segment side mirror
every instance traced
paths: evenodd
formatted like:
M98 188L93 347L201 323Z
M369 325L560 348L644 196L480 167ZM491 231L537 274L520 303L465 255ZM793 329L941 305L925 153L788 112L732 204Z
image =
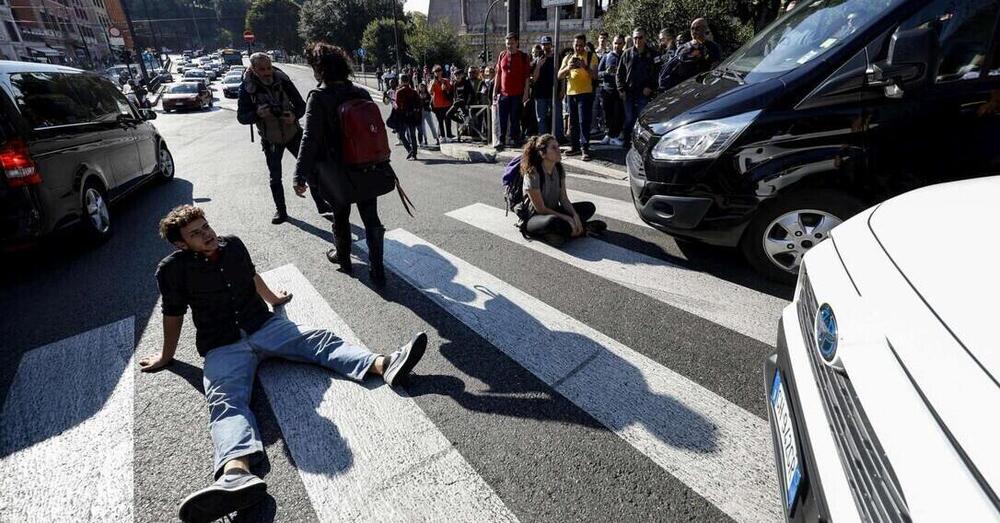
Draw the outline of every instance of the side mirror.
M897 30L891 38L887 60L874 64L866 77L870 86L884 88L885 96L889 98L902 98L904 87L920 85L926 80L930 63L936 58L938 41L934 27L919 27L906 30Z
M139 109L139 113L142 119L147 121L149 120L153 120L157 118L157 114L154 110L150 109L146 109L142 108L144 109Z

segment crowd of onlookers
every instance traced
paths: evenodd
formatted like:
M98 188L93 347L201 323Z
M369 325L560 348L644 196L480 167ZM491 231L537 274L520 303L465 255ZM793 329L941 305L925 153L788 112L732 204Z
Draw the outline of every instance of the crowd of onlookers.
M629 147L632 129L638 116L653 97L695 75L711 69L721 60L721 48L714 42L708 22L702 17L691 22L689 34L672 35L668 30L659 31L657 43L649 42L643 29L637 28L629 35L600 33L596 45L583 34L574 35L572 46L556 54L551 36L541 36L528 52L522 51L517 33L507 33L504 48L493 66L461 68L451 64L418 67L388 68L378 67L376 71L379 87L394 108L390 124L414 159L419 145L446 143L464 136L489 142L499 150L523 145L524 137L552 133L561 144L570 146L567 155L591 159L590 145L595 139L606 145Z

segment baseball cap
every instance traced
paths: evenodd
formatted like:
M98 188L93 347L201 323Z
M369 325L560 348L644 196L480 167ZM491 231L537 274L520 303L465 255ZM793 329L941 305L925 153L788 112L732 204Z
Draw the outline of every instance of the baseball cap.
M552 44L552 38L549 36L543 36L539 37L538 42L540 44Z

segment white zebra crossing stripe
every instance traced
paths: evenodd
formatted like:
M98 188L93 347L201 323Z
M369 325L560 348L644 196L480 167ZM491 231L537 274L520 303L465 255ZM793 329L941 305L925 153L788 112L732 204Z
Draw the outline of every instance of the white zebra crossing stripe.
M628 223L642 227L651 228L639 216L635 208L633 203L583 192L570 189L567 189L567 194L572 202L578 202L589 201L595 204L597 211L597 215Z
M361 385L334 376L327 370L313 366L282 363L262 367L258 373L284 437L320 521L436 521L445 516L448 520L485 522L517 520L493 491L427 417L412 399L372 378ZM346 341L361 344L355 335L294 265L286 265L261 275L271 287L292 292L295 298L283 308L283 313L296 323L330 329Z
M0 415L0 521L130 521L133 517L133 418L134 378L131 359L134 347L134 318L128 318L30 351L23 356Z
M737 521L776 521L782 518L780 501L774 496L776 482L769 430L764 420L552 307L404 230L398 229L386 234L385 259L387 266L489 342L589 414L671 474ZM364 250L363 241L354 245Z
M770 345L776 341L776 320L786 304L784 300L746 288L708 274L676 266L664 261L591 238L579 238L558 249L539 241L526 240L513 225L512 219L501 210L478 202L445 215L546 255L592 274L611 281Z
M615 177L599 176L580 174L567 172L566 176L583 180L594 181L625 187L629 187L630 183L628 179L624 179ZM619 176L623 176L623 174L617 172L613 175Z

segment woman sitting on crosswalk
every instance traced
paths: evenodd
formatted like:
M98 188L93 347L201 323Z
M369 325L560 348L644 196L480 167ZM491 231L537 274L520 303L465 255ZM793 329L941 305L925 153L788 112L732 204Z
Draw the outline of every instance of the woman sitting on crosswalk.
M520 164L524 190L529 200L530 216L525 223L524 230L527 235L541 239L554 246L562 246L569 238L581 236L584 234L599 235L606 230L606 223L596 220L590 220L596 212L596 206L590 202L570 202L565 183L566 178L564 169L561 163L561 152L558 142L552 134L545 134L528 139L524 148Z

